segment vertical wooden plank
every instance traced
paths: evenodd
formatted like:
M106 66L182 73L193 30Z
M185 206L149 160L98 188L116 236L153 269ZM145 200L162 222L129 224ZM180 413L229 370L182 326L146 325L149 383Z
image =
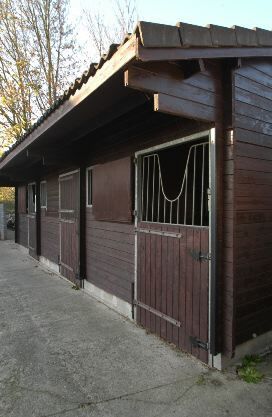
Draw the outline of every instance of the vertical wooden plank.
M164 236L161 238L162 242L162 250L161 255L162 261L161 294L161 312L165 314L167 314L167 263L168 245L168 241L167 237ZM167 330L166 321L162 319L161 320L161 329L160 336L165 339L167 338Z
M156 262L155 260L156 268L155 272L156 282L156 303L155 307L158 311L162 311L162 239L160 235L159 234L156 238ZM156 317L156 332L159 336L161 333L161 319L158 317ZM161 230L161 227L158 227L158 230Z
M201 267L200 276L200 327L199 336L200 340L205 341L203 342L208 342L208 294L209 272L209 261L205 261L201 263L200 269ZM201 241L200 245L201 249L201 252L205 253L209 252L209 229L201 229ZM207 362L208 358L208 352L200 348L199 357L201 361Z
M158 237L159 236L153 235L151 235L150 244L151 244L150 255L150 279L151 283L150 292L151 290L150 297L150 306L156 309L156 241ZM156 316L153 314L151 314L150 323L150 328L151 332L155 332L156 328Z
M167 285L166 292L167 290L166 300L167 304L166 309L167 307L167 313L166 313L169 317L173 317L173 282L174 268L173 261L174 241L173 243L174 238L170 237L166 237L168 245L167 250ZM167 321L166 325L167 335L167 340L171 342L172 342L173 338L173 325ZM171 228L167 227L167 231L171 231Z
M193 331L191 335L199 339L199 335L200 331L199 327L200 323L200 263L202 263L198 260L194 260L193 265L193 280L192 297L193 317L192 315L193 323L192 329ZM200 229L195 228L193 231L194 237L194 252L199 254L200 250ZM192 347L192 353L195 357L199 357L199 348Z
M179 334L179 346L185 351L187 346L186 343L186 283L187 261L187 228L183 227L181 230L183 237L180 241L179 253L180 261L179 274L180 274L179 297L179 320L182 324Z
M173 240L173 303L172 301L173 307L173 318L177 320L179 320L179 301L180 279L180 258L179 253L180 243L180 239L176 238L174 239ZM177 347L179 343L179 329L177 326L173 326L173 337L172 341ZM177 232L179 232L178 229Z
M16 186L15 189L15 235L14 240L15 238L15 243L19 243L19 208L20 204L19 201L19 197L18 186Z
M190 340L190 336L192 336L193 308L193 302L192 298L193 290L193 259L192 254L194 246L194 236L193 229L188 227L187 230L187 249L186 253L187 258L186 267L186 327L185 344L187 352L192 353L192 348Z
M150 262L151 254L151 236L150 234L146 234L145 238L146 252L146 256L145 263L146 261L145 272L145 299L144 303L149 306L151 305L151 270L150 272L151 266L151 260ZM146 311L146 321L145 325L148 330L150 330L150 326L151 314L149 311Z
M146 266L146 261L145 263L146 253L145 244L146 236L144 233L140 233L140 245L141 243L140 252L141 261L140 276L140 296L139 301L141 301L145 303L145 286ZM145 321L146 316L146 312L145 310L141 308L140 311L140 322L142 326L146 326L146 319Z

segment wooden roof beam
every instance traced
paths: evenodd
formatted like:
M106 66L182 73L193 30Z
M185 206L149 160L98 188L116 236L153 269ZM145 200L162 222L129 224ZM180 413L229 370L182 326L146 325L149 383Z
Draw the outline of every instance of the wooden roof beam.
M216 91L216 82L213 76L213 72L209 70L197 73L187 79L183 79L182 70L180 76L162 73L157 69L152 70L141 67L131 66L125 73L125 86L154 94L154 110L170 114L208 122L215 121Z
M165 113L170 115L179 116L207 122L211 122L215 121L215 109L204 104L198 103L191 101L185 100L181 98L161 93L157 94L154 94L154 110L156 111Z
M171 61L199 59L207 59L230 58L235 58L239 57L243 58L256 57L272 57L272 47L223 47L217 48L213 47L207 48L165 48L167 47L162 48L158 47L154 48L146 48L139 44L137 51L137 59L142 62L153 62L166 60Z

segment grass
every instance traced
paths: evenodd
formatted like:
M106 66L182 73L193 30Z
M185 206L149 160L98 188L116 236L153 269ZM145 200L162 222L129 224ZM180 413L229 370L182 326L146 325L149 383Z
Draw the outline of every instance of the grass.
M239 377L243 380L248 383L256 383L261 382L264 376L256 367L258 363L262 362L262 360L260 356L256 355L246 355L242 361L242 365L237 368L237 372Z
M197 385L201 385L205 384L206 380L205 382L205 378L203 374L200 374L198 377L197 381L196 382Z
M72 289L75 290L80 290L80 287L79 286L75 284L75 285L72 286Z

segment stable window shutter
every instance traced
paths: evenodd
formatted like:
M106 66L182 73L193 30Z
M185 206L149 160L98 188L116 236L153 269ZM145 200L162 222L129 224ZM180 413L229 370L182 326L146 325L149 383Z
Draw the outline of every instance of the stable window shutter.
M117 222L132 223L132 162L130 157L120 159L93 167L93 213L96 220L112 221Z

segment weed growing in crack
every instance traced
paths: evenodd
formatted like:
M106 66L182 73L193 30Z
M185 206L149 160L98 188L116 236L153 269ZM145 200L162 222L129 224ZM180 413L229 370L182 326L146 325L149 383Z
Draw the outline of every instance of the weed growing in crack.
M261 382L264 376L256 367L258 363L262 362L262 358L260 356L256 355L246 355L243 360L241 366L237 366L237 373L239 377L243 380L248 383L256 383Z

